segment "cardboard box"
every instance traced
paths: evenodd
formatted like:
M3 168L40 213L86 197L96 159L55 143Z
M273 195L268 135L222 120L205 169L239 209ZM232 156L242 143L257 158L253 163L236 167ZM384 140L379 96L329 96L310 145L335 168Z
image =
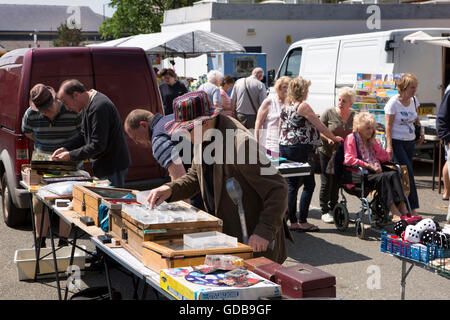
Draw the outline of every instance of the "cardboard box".
M31 165L27 164L23 164L21 167L21 172L22 180L29 186L35 185L39 185L41 181L42 175L39 174L37 170L33 169L31 169Z
M160 287L179 300L256 300L262 297L273 296L281 296L281 290L280 286L261 277L249 271L249 277L263 280L251 286L247 287L243 287L219 286L216 281L222 278L225 272L211 275L203 275L194 271L192 267L178 268L164 269L160 271Z
M183 244L183 239L177 238L178 239L161 240L152 242L152 241L143 242L142 263L147 267L159 273L160 269L194 266L204 264L206 255L215 255L217 254L232 255L245 259L250 259L253 255L253 251L251 247L238 242L237 247L229 247L193 250L194 249L186 249Z

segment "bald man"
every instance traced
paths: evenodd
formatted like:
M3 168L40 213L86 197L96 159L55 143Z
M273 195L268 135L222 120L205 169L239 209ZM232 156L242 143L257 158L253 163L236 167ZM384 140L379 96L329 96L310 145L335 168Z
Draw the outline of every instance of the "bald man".
M266 87L261 81L264 76L264 72L262 68L258 67L253 69L251 76L237 80L231 94L231 102L232 106L235 110L237 120L248 129L254 129L255 125L257 112L260 106L267 95Z

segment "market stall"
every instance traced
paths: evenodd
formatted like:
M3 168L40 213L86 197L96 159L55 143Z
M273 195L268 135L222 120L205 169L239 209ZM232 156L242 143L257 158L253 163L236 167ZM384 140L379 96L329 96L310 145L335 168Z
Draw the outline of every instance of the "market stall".
M268 259L254 258L252 248L245 243L239 243L236 238L222 233L222 220L181 201L163 204L150 210L145 203L149 191L113 188L103 185L89 177L76 175L67 168L58 167L59 173L55 173L58 163L50 163L45 158L24 167L22 186L26 188L44 204L45 212L51 222L51 215L56 215L73 228L74 237L66 249L55 248L53 232L50 225L51 248L44 256L39 244L35 243L35 256L40 258L34 264L34 270L28 272L28 279L38 280L42 260L51 255L49 270L45 270L47 276L53 273L56 279L59 300L63 299L60 283L60 273L66 271L67 266L77 265L80 249L85 253L92 254L76 243L81 233L88 234L96 248L97 254L103 258L107 285L112 298L111 280L107 260L112 260L118 263L136 279L144 283L143 298L148 287L152 288L158 298L183 299L270 299L315 297L336 298L335 277L305 264L296 270L283 267ZM310 172L310 165L288 162L278 158L271 161L284 175L304 175ZM62 250L70 250L70 255L62 259L58 253ZM83 253L79 267L83 270L85 254ZM64 299L68 299L68 284L66 283ZM136 298L138 283L134 282ZM309 273L301 273L306 268L310 268ZM36 231L33 224L34 237Z

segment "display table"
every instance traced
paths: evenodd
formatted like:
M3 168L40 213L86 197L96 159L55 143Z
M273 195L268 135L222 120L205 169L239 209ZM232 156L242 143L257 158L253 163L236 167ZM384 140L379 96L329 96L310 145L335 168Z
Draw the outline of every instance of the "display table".
M406 283L406 279L413 267L416 266L439 275L440 275L438 269L432 267L425 263L404 257L392 254L389 254L392 256L400 260L401 260L402 264L401 279L401 300L405 300ZM409 264L410 265L408 269L407 268L407 264Z
M97 237L106 233L98 227L94 226L88 226L81 222L81 215L73 210L58 208L55 206L52 200L45 199L39 195L37 186L29 186L21 180L20 184L30 192L30 199L33 194L44 203L44 207L49 219L49 229L54 266L57 271L57 263L56 252L58 249L54 243L54 234L52 231L51 218L54 213L65 222L71 226L74 233L74 238L68 242L72 245L72 249L69 266L71 265L74 258L75 248L81 248L76 244L77 240L82 233L87 234L90 238L91 242L95 245L98 255L102 257L105 271L106 280L111 298L111 283L109 273L109 268L106 257L117 263L130 275L135 279L143 281L144 285L143 297L145 297L147 285L151 286L157 296L163 296L167 298L174 299L169 294L160 288L159 283L159 274L147 268L137 259L125 249L121 247L114 248L101 242ZM31 205L33 227L33 231L35 242L36 256L40 259L45 258L40 256L40 248L36 241L36 235L34 223L34 213ZM58 292L58 299L62 300L59 272L55 272L56 284ZM137 288L138 284L135 280L134 285L134 297L137 298ZM38 263L36 263L35 280L39 277L39 272ZM68 294L68 287L66 283L64 298L66 301ZM90 251L89 254L94 254Z
M438 180L439 194L441 190L442 163L442 142L437 135L429 135L425 134L424 138L424 142L427 143L432 144L432 159L426 159L419 157L414 157L412 161L417 161L421 162L430 163L432 164L432 190L434 191L435 187L435 183L436 171L435 167L436 165L436 156L438 156Z
M113 248L104 244L96 237L91 237L91 242L96 246L97 252L106 256L123 267L128 270L138 279L144 281L144 286L142 296L144 299L146 293L147 287L150 286L157 297L163 297L169 299L174 300L174 297L160 287L159 280L160 282L160 275L154 271L146 267L134 256L130 252L124 248ZM105 269L107 276L107 284L111 295L111 286L107 264L105 264ZM135 286L135 298L137 295L137 289Z

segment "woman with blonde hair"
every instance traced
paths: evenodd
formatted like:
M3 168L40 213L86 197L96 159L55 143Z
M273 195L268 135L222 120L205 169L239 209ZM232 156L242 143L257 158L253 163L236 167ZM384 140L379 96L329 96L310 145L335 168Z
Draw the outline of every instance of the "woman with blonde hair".
M333 217L330 213L333 209L337 202L339 189L337 181L335 181L334 176L325 172L333 152L337 149L338 145L332 140L323 135L322 136L322 145L319 149L319 154L321 170L321 184L319 197L322 216L322 220L326 223L333 223ZM355 90L349 87L345 87L340 90L337 105L327 110L321 115L320 119L328 128L332 133L345 139L347 135L351 133L353 129L353 120L355 112L351 108L355 101L356 95Z
M400 177L396 171L382 171L381 164L390 160L390 154L385 150L382 147L375 138L376 130L376 123L374 115L366 112L361 112L355 116L353 134L349 134L346 138L344 144L344 166L361 166L365 171L365 186L370 190L377 190L382 202L393 215L392 221L396 222L402 219L412 222L409 218L409 213L406 204L406 198L404 194ZM355 172L357 169L349 168L348 170ZM416 221L416 217L412 219Z
M420 144L425 140L422 127L420 139L416 142L415 128L414 124L421 124L418 117L417 110L419 103L415 95L418 85L418 79L413 73L405 73L396 83L398 94L390 98L385 107L386 125L386 134L387 146L386 150L394 160L398 164L407 166L409 175L410 186L409 202L414 215L417 208L419 208L419 202L414 178L413 165L413 157L416 144Z
M315 186L314 173L314 168L315 164L311 161L311 156L314 152L314 148L320 144L320 133L322 133L328 138L337 143L343 140L341 137L336 136L322 123L314 112L309 104L305 102L311 81L298 77L293 79L289 82L287 96L287 102L281 112L280 131L280 155L290 160L304 163L308 162L311 166L311 171L310 175L301 177L291 177L287 178L288 186L288 215L290 222L290 229L295 231L310 232L320 231L318 227L307 222L310 205ZM298 191L302 182L304 185L300 200L299 209L299 219L297 219L296 211Z
M291 79L290 77L284 76L277 80L274 86L277 95L270 96L265 99L258 110L255 126L255 136L257 141L266 149L267 153L276 158L279 154L279 128L281 111L284 107L287 97L288 85Z

